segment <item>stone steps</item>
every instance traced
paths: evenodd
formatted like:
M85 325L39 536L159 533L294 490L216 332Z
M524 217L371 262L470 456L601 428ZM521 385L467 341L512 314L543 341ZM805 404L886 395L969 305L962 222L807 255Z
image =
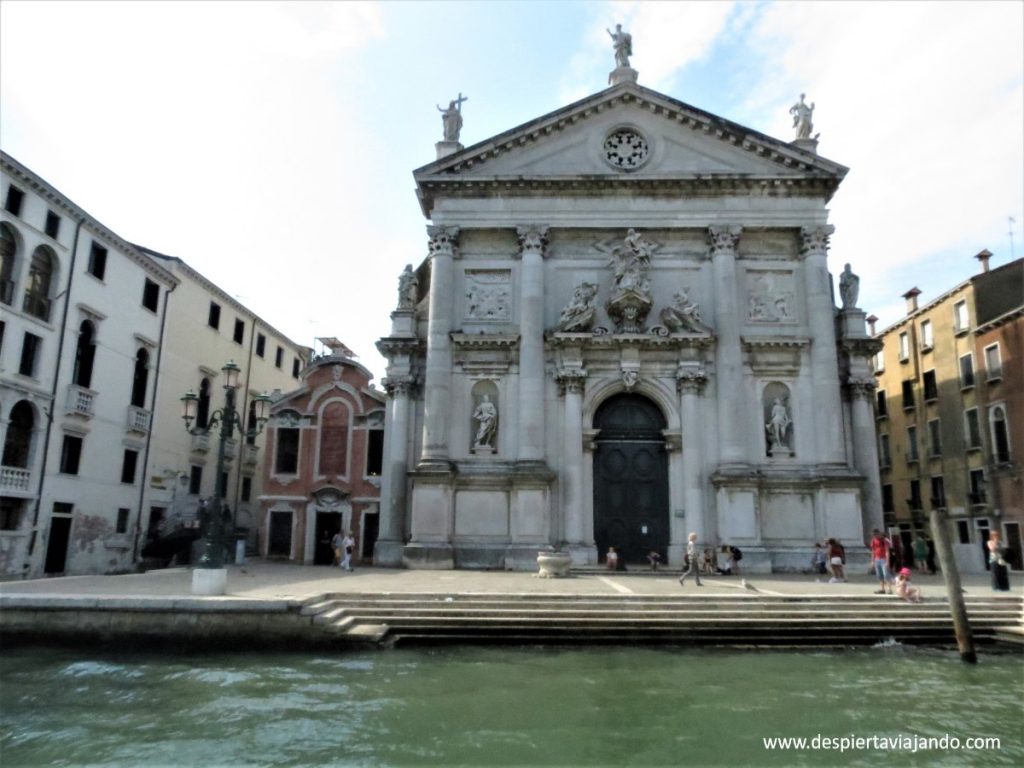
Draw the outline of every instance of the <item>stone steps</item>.
M947 603L936 600L914 605L886 596L766 596L745 594L721 596L435 595L338 595L321 595L304 602L300 611L312 624L342 640L376 644L468 642L509 643L605 643L638 642L741 646L864 645L892 639L907 643L950 644L955 640ZM972 596L965 598L972 629L979 644L994 642L1005 628L1011 639L1022 626L1022 601L1019 597Z

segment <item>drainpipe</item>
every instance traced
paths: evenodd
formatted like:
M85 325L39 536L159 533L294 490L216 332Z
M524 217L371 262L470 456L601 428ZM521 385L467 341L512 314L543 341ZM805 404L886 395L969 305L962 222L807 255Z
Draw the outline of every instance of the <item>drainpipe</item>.
M77 251L80 232L85 219L78 219L76 227L71 252L71 258L68 271L68 280L64 291L65 301L60 327L59 340L52 387L50 407L47 413L46 427L43 444L43 452L33 517L32 528L26 560L23 566L23 572L29 571L38 536L38 524L40 515L49 448L59 385L59 377L70 305L71 290L77 256Z
M157 394L162 357L167 314L171 296L178 285L175 284L166 292L160 327L159 340L151 398L151 420L146 439L140 486L136 531L132 555L132 564L136 563L138 559L141 534L141 524L145 492L148 480L148 464L153 433L153 423L156 413Z

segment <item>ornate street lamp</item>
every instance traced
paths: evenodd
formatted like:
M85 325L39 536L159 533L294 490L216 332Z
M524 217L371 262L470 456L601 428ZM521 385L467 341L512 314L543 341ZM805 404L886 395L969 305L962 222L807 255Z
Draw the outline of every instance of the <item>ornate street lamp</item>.
M230 360L222 369L225 394L224 407L210 414L208 424L193 428L192 423L197 418L199 397L190 390L181 399L186 431L193 435L205 434L216 425L220 425L220 437L218 445L215 492L212 502L205 511L205 518L201 521L203 525L203 552L193 573L192 594L209 595L225 594L226 588L226 570L224 566L224 535L225 519L223 499L226 494L226 446L237 428L241 437L254 436L261 432L269 417L270 396L263 394L253 397L256 424L246 431L236 405L236 391L239 385L240 368Z

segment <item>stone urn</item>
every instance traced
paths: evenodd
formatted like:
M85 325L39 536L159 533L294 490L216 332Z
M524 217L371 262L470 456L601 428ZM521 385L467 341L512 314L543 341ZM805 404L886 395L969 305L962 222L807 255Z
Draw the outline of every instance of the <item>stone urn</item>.
M572 561L570 553L550 550L538 552L537 561L539 570L537 576L541 578L561 578L568 577Z

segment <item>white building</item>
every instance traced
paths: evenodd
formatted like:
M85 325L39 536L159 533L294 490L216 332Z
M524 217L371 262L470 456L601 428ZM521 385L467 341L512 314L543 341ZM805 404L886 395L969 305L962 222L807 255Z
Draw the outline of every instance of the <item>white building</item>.
M0 576L36 576L46 573L98 573L132 569L138 552L141 510L144 506L146 457L150 448L153 404L162 323L167 312L167 297L178 281L169 271L112 232L10 156L0 153L0 260L0 440L4 446L0 476Z
M181 417L181 397L190 390L199 396L199 417L193 428L205 431L215 413L225 405L222 367L231 360L241 369L236 406L247 428L255 419L250 415L254 395L295 390L312 350L289 339L182 260L139 247L141 251L163 265L179 282L171 296L160 368L162 373L154 424L154 436L145 504L147 538L169 533L182 524L193 521L201 498L212 498L215 492L219 426L201 434L189 435ZM229 446L225 503L231 508L236 525L254 539L262 485L262 451L266 434L247 437L236 432Z
M806 105L797 140L780 141L636 84L636 71L620 66L604 91L466 148L447 134L434 162L415 171L418 197L429 226L428 259L403 277L391 335L378 343L389 364L385 386L390 391L377 562L422 567L534 568L537 550L554 544L571 552L576 563L596 563L611 545L635 562L654 550L678 566L690 531L705 545L739 545L748 571L806 568L815 540L839 538L855 557L863 557L866 532L881 524L869 355L876 351L856 302L856 276L845 276L843 310L835 307L827 261L828 203L848 169L817 154Z

